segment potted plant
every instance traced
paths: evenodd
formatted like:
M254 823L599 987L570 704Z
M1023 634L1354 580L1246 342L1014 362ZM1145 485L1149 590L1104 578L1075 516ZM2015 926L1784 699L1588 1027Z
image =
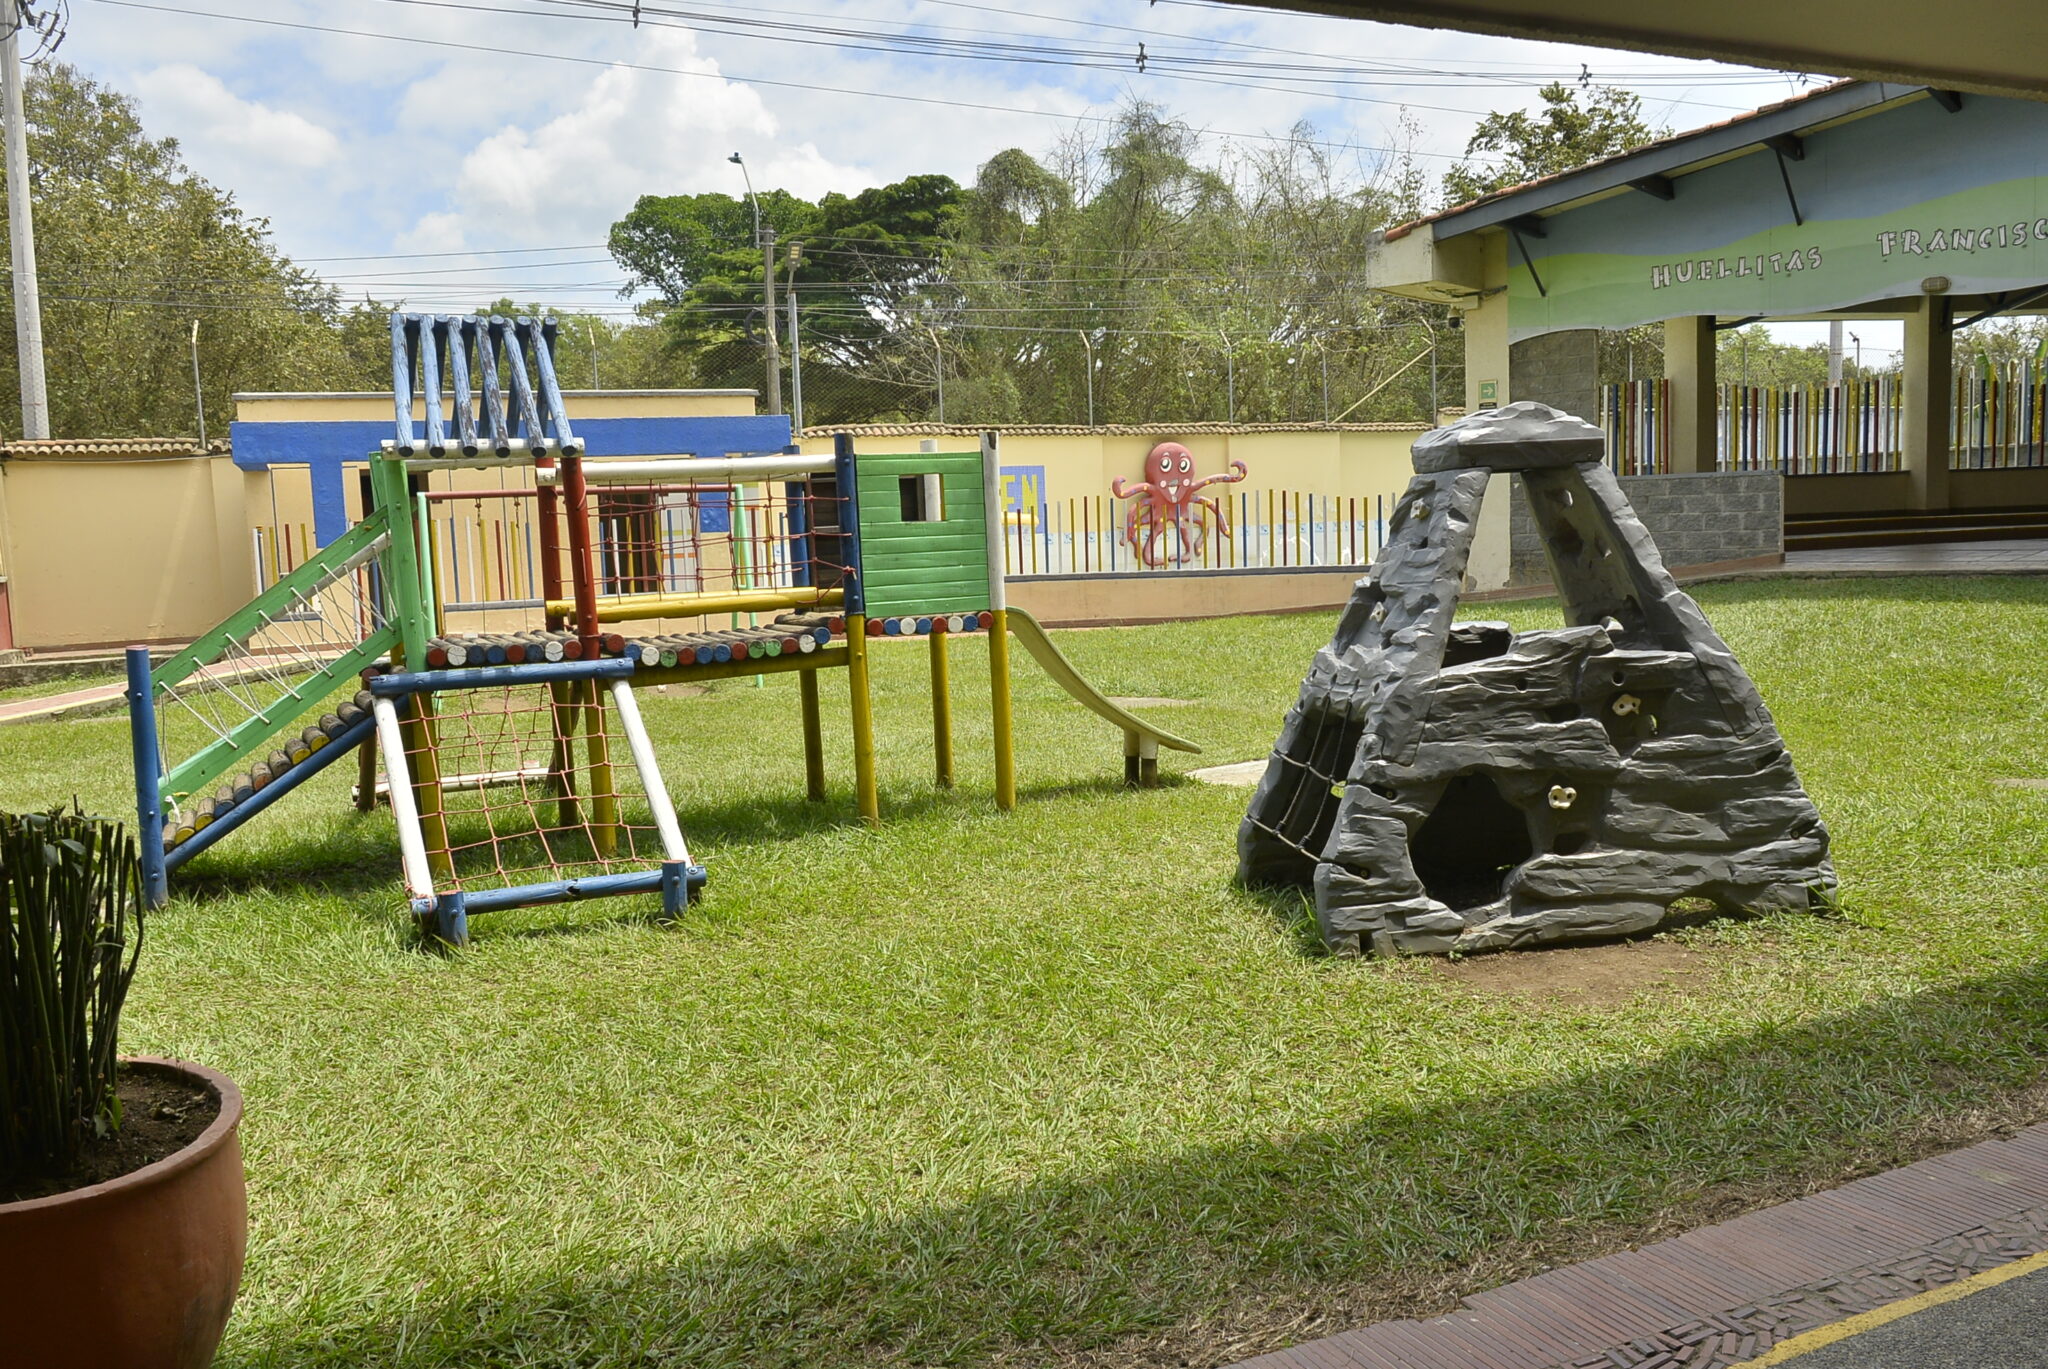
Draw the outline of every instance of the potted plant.
M79 1369L200 1369L212 1359L239 1285L246 1238L245 1188L237 1134L242 1102L236 1085L214 1070L170 1060L117 1056L118 1021L142 942L141 874L134 838L115 821L62 811L0 817L0 1348L9 1365Z

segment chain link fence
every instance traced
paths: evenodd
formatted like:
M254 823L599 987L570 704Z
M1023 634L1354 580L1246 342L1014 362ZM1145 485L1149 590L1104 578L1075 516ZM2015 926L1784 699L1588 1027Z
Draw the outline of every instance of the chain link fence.
M886 422L986 424L1085 425L1204 422L1236 423L1431 422L1444 407L1462 407L1465 383L1462 338L1454 331L1403 330L1359 340L1312 338L1297 342L1147 335L1131 337L1042 332L998 349L935 331L847 364L821 346L782 358L784 402L809 427Z

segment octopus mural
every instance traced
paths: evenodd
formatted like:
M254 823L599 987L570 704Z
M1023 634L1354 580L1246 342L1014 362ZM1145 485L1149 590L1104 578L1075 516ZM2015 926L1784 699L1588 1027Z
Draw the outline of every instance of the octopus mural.
M1231 533L1227 506L1198 492L1210 485L1243 481L1248 471L1244 461L1232 459L1230 472L1196 478L1193 454L1182 444L1165 441L1154 447L1145 460L1145 479L1128 487L1121 476L1112 481L1111 492L1115 498L1132 500L1125 519L1124 538L1146 566L1182 565L1202 554L1213 526L1219 538ZM1170 555L1163 553L1162 547L1169 529L1176 535Z

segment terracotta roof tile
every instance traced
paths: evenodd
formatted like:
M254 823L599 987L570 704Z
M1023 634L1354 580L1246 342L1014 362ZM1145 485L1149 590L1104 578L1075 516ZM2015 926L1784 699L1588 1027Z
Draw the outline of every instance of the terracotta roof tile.
M0 460L74 459L78 458L123 459L162 459L229 454L230 444L223 440L210 440L202 451L196 440L188 438L117 437L113 438L19 440L0 444Z

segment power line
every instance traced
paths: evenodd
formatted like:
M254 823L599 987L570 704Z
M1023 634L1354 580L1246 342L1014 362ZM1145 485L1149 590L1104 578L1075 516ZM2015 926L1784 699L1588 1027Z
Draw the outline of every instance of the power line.
M1082 123L1113 125L1122 122L1118 116L1071 113L884 91L875 91L739 75L727 72L704 72L640 63L513 48L215 12L135 0L91 0L101 5L285 29L479 53L495 59L515 57L610 69L621 69L688 78L796 90L812 94L835 94ZM1211 129L1208 135L1229 139L1313 145L1340 151L1362 151L1460 161L1460 155L1242 131Z

